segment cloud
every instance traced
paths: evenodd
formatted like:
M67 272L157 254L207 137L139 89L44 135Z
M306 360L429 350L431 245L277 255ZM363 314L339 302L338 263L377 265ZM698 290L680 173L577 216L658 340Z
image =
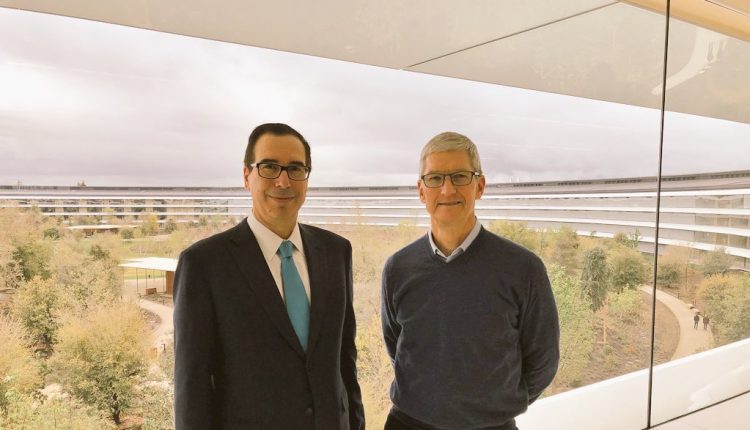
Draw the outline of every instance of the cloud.
M241 162L249 130L263 122L289 122L311 141L313 156L312 186L378 185L413 185L416 179L419 153L426 140L447 129L466 134L477 143L489 181L594 178L655 175L658 159L659 111L650 109L343 62L61 17L0 8L0 35L5 41L0 50L0 183L54 184L71 185L83 179L90 185L241 185ZM665 172L710 171L748 168L738 155L750 131L749 125L681 114L669 114L665 139Z

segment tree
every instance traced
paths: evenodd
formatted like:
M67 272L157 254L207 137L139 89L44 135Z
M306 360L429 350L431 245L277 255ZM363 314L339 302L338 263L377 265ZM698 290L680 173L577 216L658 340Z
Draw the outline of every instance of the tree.
M7 414L12 395L29 395L42 384L42 379L32 354L26 347L28 340L20 323L6 317L0 317L0 357L0 416Z
M642 293L639 289L626 288L619 292L614 293L610 295L608 311L610 316L613 316L618 319L630 323L637 323L640 319L639 309L642 302Z
M600 247L595 247L585 253L583 257L583 266L581 278L582 293L590 299L591 307L594 312L601 311L603 342L606 346L607 340L608 302L608 294L611 281L611 273L607 261L607 255L605 250Z
M168 218L164 224L163 229L165 233L170 234L177 230L178 226L174 219L172 218Z
M610 270L607 263L607 253L600 247L596 247L584 253L583 260L583 267L581 277L582 292L590 299L591 306L593 311L597 311L604 306L610 282Z
M124 239L132 239L134 238L134 234L133 229L129 228L124 228L120 230L120 236Z
M144 236L151 236L156 235L159 231L158 216L152 213L150 213L140 217L142 221L140 228Z
M658 263L657 276L657 285L665 287L672 287L677 284L678 284L681 278L681 271L680 267L676 264L671 262L662 262L661 259Z
M564 227L554 233L554 243L551 250L550 262L562 267L567 273L572 275L578 269L578 250L580 245L577 233L568 227Z
M50 274L48 267L52 251L51 247L46 242L39 240L35 240L17 245L12 258L19 266L25 280L30 280L36 276L44 278L49 278Z
M730 268L732 264L731 257L726 251L726 249L722 247L717 247L712 251L705 253L702 260L702 270L704 275L707 276L726 273Z
M51 280L37 277L24 283L15 296L12 305L12 313L23 326L34 349L44 357L48 357L52 352L57 339L59 324L58 318L59 314L59 294Z
M614 242L625 247L636 249L641 237L639 230L635 228L634 233L628 234L621 232L617 232L613 237Z
M489 224L489 230L498 235L537 253L541 251L538 238L534 231L528 229L528 226L526 222L494 221Z
M553 386L561 387L573 385L579 385L582 374L588 363L593 347L593 330L591 322L591 304L588 296L581 294L581 284L579 279L570 276L559 266L553 265L548 268L560 322L560 364Z
M750 277L745 274L717 274L704 279L699 286L698 297L704 309L704 314L709 316L711 320L712 330L716 339L719 344L724 344L744 339L750 337Z
M64 387L87 404L95 405L99 410L108 414L116 424L120 424L122 414L131 404L136 387L145 375L147 364L147 350L150 343L147 325L135 304L119 302L109 306L102 306L92 309L84 316L71 318L60 330L59 341L56 351L50 362L50 368Z
M94 243L89 246L91 239L79 242L67 240L59 241L56 247L50 266L53 281L60 296L61 309L68 313L81 314L89 307L98 304L108 304L120 299L120 292L122 272L113 256L120 252L113 249L114 245L107 244L108 239L100 237L93 239ZM112 238L117 238L113 235L100 235Z
M635 289L641 286L646 280L648 273L648 266L639 252L633 248L626 248L621 247L612 251L609 259L612 278L611 277L612 285L618 293L626 289Z
M13 258L13 247L6 244L0 243L0 290L5 289L15 289L19 287L23 280L23 274L19 265Z

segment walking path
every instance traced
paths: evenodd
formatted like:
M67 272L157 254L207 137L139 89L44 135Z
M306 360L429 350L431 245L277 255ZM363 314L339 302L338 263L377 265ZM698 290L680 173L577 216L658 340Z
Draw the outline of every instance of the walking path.
M710 330L703 330L703 324L701 318L698 329L694 329L694 322L693 318L695 314L688 304L665 292L657 289L656 294L656 299L669 308L671 312L675 315L679 324L679 339L676 350L671 358L673 360L690 355L700 351L712 348L714 344L712 334ZM648 286L642 286L641 290L649 294L652 294L652 287Z
M160 324L154 329L154 344L160 351L172 340L173 332L173 308L165 305L162 305L146 299L139 299L138 304L142 308L159 316L160 320Z
M160 318L160 322L154 330L154 345L160 352L172 340L173 332L173 308L169 306L163 305L150 300L144 299L139 297L136 287L136 280L125 280L122 291L123 299L131 300L139 305L138 306L156 315Z

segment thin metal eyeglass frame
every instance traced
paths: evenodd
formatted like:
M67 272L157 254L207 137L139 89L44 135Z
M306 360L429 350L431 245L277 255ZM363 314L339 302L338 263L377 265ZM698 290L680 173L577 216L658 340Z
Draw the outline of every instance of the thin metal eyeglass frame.
M287 175L290 180L299 181L303 181L308 180L311 169L307 166L291 164L292 165L282 165L277 163L267 162L260 162L258 163L253 163L249 164L249 168L257 168L259 176L266 179L276 179L280 176L282 172L286 171ZM278 166L279 170L278 174L276 176L272 177L265 176L261 173L261 169L257 166L261 166L263 165L269 165ZM298 179L292 178L289 174L289 168L291 167L304 169L305 173L305 177L302 179Z

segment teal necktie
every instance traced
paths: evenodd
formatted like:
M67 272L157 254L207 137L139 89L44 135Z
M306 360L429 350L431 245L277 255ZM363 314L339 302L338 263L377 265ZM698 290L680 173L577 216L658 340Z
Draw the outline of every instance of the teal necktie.
M286 308L293 327L303 349L306 352L307 348L309 329L309 316L310 312L308 300L301 278L292 257L294 244L290 241L284 240L279 247L278 252L281 258L281 274Z

